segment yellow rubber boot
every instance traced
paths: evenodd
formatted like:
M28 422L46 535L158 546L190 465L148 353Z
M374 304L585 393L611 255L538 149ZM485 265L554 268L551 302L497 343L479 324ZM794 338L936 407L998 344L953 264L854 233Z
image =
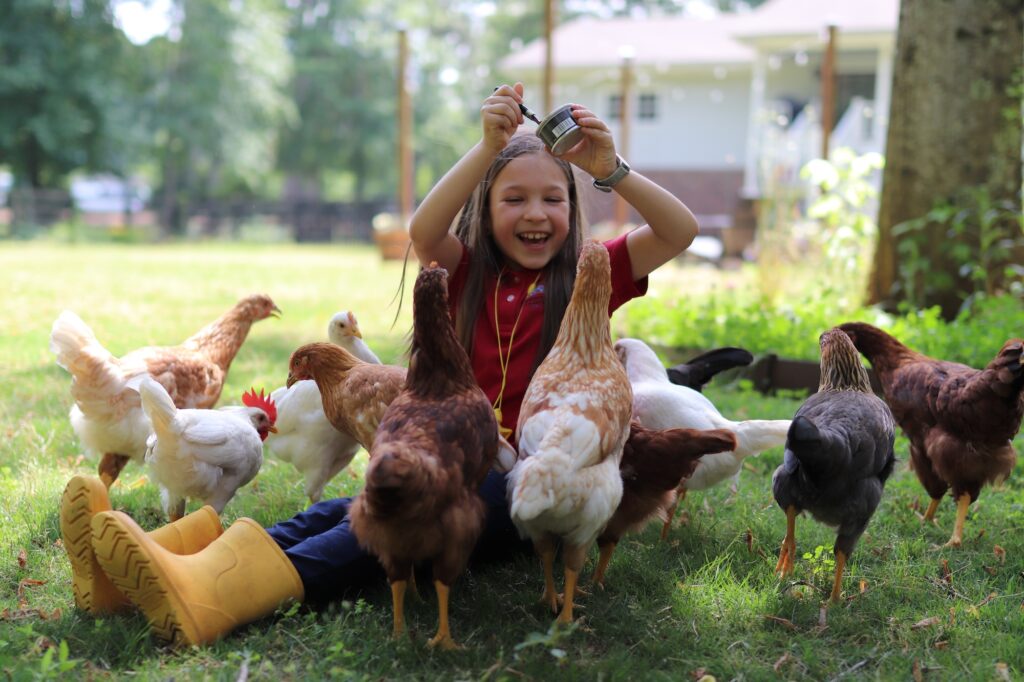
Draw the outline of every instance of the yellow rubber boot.
M155 634L177 646L210 644L238 627L273 613L280 604L292 599L301 601L304 595L302 582L290 560L261 526L251 519L241 518L204 549L194 554L178 555L168 551L152 539L128 516L118 511L97 513L92 522L94 551L101 567L117 588L143 611Z
M93 552L91 522L94 515L111 509L106 486L96 477L76 475L67 483L62 497L60 511L60 527L63 545L68 555L72 569L72 584L76 606L94 615L117 612L131 607L131 603L110 581L97 563ZM150 533L152 539L170 551L181 554L196 552L206 546L223 532L218 516L212 507L207 506L173 523L162 527Z

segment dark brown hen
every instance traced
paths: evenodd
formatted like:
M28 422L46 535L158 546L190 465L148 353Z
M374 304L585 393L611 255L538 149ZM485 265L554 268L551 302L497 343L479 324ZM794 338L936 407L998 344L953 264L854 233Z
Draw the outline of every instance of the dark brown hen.
M597 540L600 551L600 559L593 578L594 584L603 585L606 569L616 546L623 535L640 529L656 516L665 521L668 517L668 510L675 506L678 486L693 473L701 456L736 449L736 436L727 429L706 430L682 428L660 430L644 428L635 419L630 425L630 432L624 448L620 468L623 484L623 495L618 507Z
M849 337L839 329L832 329L821 335L821 378L818 392L809 397L797 411L789 430L783 464L776 469L772 483L774 498L787 515L787 529L776 568L777 574L786 575L792 570L795 556L795 518L801 511L807 510L820 522L838 528L835 546L836 566L831 601L838 601L845 564L881 499L884 485L895 463L893 448L895 425L891 412L884 402L872 393L867 373Z
M1024 410L1024 366L1021 361L1024 342L1020 338L1008 340L990 364L980 371L962 364L934 359L911 350L886 332L866 323L847 323L840 326L852 339L856 347L871 363L881 382L885 398L896 420L910 441L911 465L932 500L924 518L932 521L940 500L950 488L957 503L956 523L947 546L960 546L969 505L976 500L983 485L1006 478L1016 465L1016 453L1010 442L1019 430Z
M414 329L410 364L405 388L385 411L371 448L365 488L352 506L352 526L362 546L380 558L392 587L395 636L404 632L403 602L405 589L416 561L432 561L440 612L438 632L429 645L455 649L448 622L448 595L451 584L463 570L482 529L485 507L477 492L498 452L498 425L489 401L476 383L469 360L455 334L448 312L446 270L431 266L421 272L414 287Z

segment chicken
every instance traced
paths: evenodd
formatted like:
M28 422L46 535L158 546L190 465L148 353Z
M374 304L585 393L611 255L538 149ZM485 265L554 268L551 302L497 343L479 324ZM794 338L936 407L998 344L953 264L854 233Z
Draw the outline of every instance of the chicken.
M350 463L360 448L359 442L352 436L335 428L325 416L320 392L314 380L301 380L288 387L280 387L270 394L277 407L276 433L267 438L266 445L282 460L290 462L304 475L305 482L304 491L312 503L319 502L327 483ZM378 359L362 340L354 314L347 312L339 312L331 318L328 328L328 337L332 343L344 347L365 361L380 365Z
M349 311L343 311L334 315L329 323L328 338L334 343L343 347L361 360L374 364L381 364L379 359L376 355L363 340L355 315Z
M352 528L361 545L379 558L387 573L393 596L395 637L404 632L404 593L416 561L431 561L440 610L438 631L428 644L446 649L457 648L450 632L448 613L449 590L456 577L461 574L483 528L485 506L477 492L498 453L498 425L489 400L477 384L467 355L457 338L449 315L446 271L433 264L419 273L414 289L413 307L414 325L411 358L405 389L396 397L383 416L371 448L364 491L355 500L351 509Z
M684 499L687 490L704 490L730 477L737 475L744 459L770 448L783 445L791 420L751 420L735 422L724 418L708 398L693 389L671 383L659 358L651 348L638 339L620 339L614 346L629 378L633 391L633 415L644 426L655 429L683 428L706 429L724 428L733 431L736 436L737 445L735 449L702 457L692 475L680 486L678 500ZM676 507L672 505L661 534L663 538L667 536Z
M406 369L397 366L372 364L362 361L345 349L332 343L319 342L304 345L294 351L290 359L287 387L291 387L301 380L313 380L320 392L324 414L335 429L351 436L369 452L379 423L387 408L404 387L406 379Z
M670 382L677 385L685 386L697 391L702 391L703 387L718 373L736 367L749 365L753 360L752 354L742 348L732 347L723 347L708 351L686 362L667 368L667 374Z
M795 520L798 513L807 509L818 521L837 528L835 547L836 565L831 601L839 601L845 565L881 499L884 485L895 465L894 449L895 421L887 405L872 392L868 375L850 338L840 329L831 329L820 336L821 378L818 392L810 396L797 411L788 433L783 463L774 472L772 486L774 498L787 515L787 528L776 570L782 577L792 571L795 554Z
M100 344L90 328L72 311L63 311L53 325L49 348L57 357L57 363L73 375L71 391L75 403L69 412L72 427L86 450L100 455L99 475L109 489L130 458L140 463L144 460L147 439L153 429L142 409L138 393L128 383L148 373L167 390L177 408L211 408L219 398L229 366L245 339L253 323L279 313L279 309L267 295L252 295L243 299L223 315L178 346L140 348L117 359Z
M631 424L629 436L624 447L620 468L623 485L623 494L620 504L597 540L600 551L600 559L592 581L603 586L605 572L615 547L624 534L643 528L652 517L659 516L665 521L669 509L675 505L676 490L682 481L692 473L701 457L708 454L736 449L735 435L727 429L708 430L704 431L684 428L661 430L647 429L634 420Z
M517 429L518 460L507 478L511 517L521 534L531 539L543 562L545 585L542 601L558 611L553 576L553 561L558 539L562 541L565 566L564 606L557 619L561 623L572 622L574 594L586 552L621 503L623 484L618 468L629 429L632 395L626 374L616 358L610 339L608 307L611 290L609 252L599 243L586 242L581 250L573 292L553 347L534 374L524 397Z
M1024 366L1022 362L1024 339L1007 340L993 360L982 371L962 364L934 359L913 351L882 330L865 323L847 323L840 326L851 338L857 349L868 359L879 378L884 396L900 426L910 441L911 466L932 500L924 518L932 522L941 497L951 488L957 507L954 529L946 546L957 547L962 544L964 524L970 504L977 499L983 485L1006 478L1014 468L1017 456L1011 442L1020 427L1024 408Z
M177 409L162 384L146 376L139 386L142 405L153 426L153 433L147 441L146 462L149 466L154 480L160 487L164 511L172 522L184 516L186 498L198 499L211 506L219 515L238 489L252 480L261 468L263 459L263 442L274 429L276 410L272 401L252 392L243 395L244 406L225 407L218 410L204 409Z

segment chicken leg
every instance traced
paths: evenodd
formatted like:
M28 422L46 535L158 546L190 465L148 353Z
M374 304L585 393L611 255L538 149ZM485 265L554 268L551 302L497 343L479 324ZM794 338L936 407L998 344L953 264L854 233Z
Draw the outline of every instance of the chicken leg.
M108 489L110 488L117 479L119 475L130 459L129 456L109 452L104 453L98 466L98 475Z
M563 597L563 608L555 622L565 625L573 622L573 613L574 599L579 592L577 586L579 573L585 560L587 545L570 545L566 544L563 548L563 559L565 563L565 581Z
M406 580L397 580L391 583L391 588L393 604L393 629L392 638L397 640L403 635L405 630L404 609L404 597L407 584Z
M836 567L833 587L830 600L833 604L839 602L841 598L841 585L844 571L847 560L847 556L845 552L841 550L836 550Z
M792 571L796 548L795 541L795 520L798 512L794 506L790 505L786 510L787 520L787 531L781 546L779 559L775 568L775 573L780 577L784 577Z
M679 504L685 499L688 489L680 487L677 491L677 495L675 500L667 511L667 517L661 532L661 540L663 541L667 540L668 534L671 528L673 520Z
M603 589L604 585L604 576L617 543L610 542L600 547L600 555L598 565L592 578L592 582Z
M955 524L952 536L944 547L960 547L962 543L963 528L971 501L971 497L969 493L962 493L957 499L957 510Z
M925 521L930 521L934 523L934 520L937 508L940 502L940 499L932 498L930 501L929 506L925 513L923 517Z
M434 583L438 598L439 610L439 623L438 630L435 636L428 642L428 646L433 647L437 646L447 651L462 649L453 639L450 634L448 604L449 604L449 587L445 585L440 580L435 580Z
M546 538L535 542L535 548L541 558L543 568L545 584L544 592L539 601L548 604L553 614L558 612L557 594L554 583L553 570L555 551L555 547L553 542L550 538Z

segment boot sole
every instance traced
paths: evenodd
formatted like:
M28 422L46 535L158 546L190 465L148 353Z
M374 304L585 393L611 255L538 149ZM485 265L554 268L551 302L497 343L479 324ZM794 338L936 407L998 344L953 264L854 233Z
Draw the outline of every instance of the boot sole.
M77 477L69 481L63 493L60 514L60 528L62 541L72 567L72 587L76 605L81 609L94 614L123 610L129 605L125 599L111 603L99 603L111 601L101 597L104 591L96 582L104 579L96 561L92 543L91 519L95 514L109 509L106 499L106 491L101 482Z
M94 519L93 536L97 559L114 585L142 610L155 634L160 638L179 646L198 643L194 624L186 621L188 611L176 591L165 588L170 583L157 561L147 554L143 545L133 529L120 522L115 514L101 514Z

